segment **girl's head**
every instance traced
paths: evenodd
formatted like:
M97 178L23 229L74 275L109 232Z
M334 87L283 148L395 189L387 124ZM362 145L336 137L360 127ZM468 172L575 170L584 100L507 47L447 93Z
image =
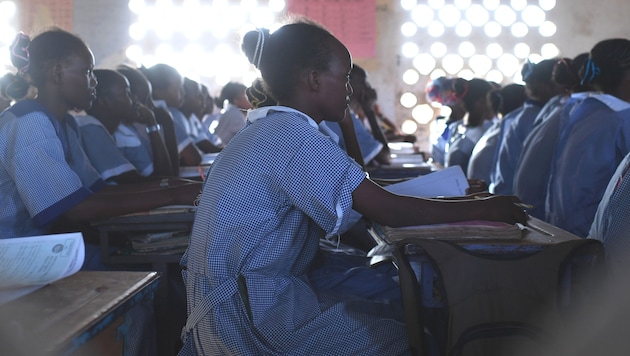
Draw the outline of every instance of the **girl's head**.
M189 78L184 78L184 98L181 107L182 112L188 116L194 113L198 118L202 118L204 113L206 104L205 100L200 83Z
M453 88L457 97L460 97L465 109L468 114L466 124L474 127L482 124L484 120L493 118L493 114L486 99L487 95L494 87L486 80L478 78L474 78L470 80L466 80L462 78L457 78L453 84Z
M131 122L137 118L137 109L135 96L131 92L129 83L125 76L114 70L102 69L97 69L93 71L99 83L96 87L97 93L97 99L88 113L96 117L102 121Z
M183 78L175 68L166 64L160 63L148 68L144 72L152 86L152 94L154 99L159 100L164 100L169 107L179 108L182 103L184 94L183 83Z
M10 49L11 61L18 70L15 83L8 88L8 95L17 100L23 98L28 92L28 85L36 86L38 93L38 97L55 97L58 106L69 109L88 109L95 98L95 92L96 80L92 72L94 65L94 57L85 43L77 36L61 29L53 29L42 33L31 39L23 34L19 34Z
M201 84L201 91L204 102L204 110L203 115L209 114L213 114L215 107L215 103L214 99L210 94L209 90L207 86L203 84ZM202 119L204 117L202 116L198 118Z
M231 104L239 108L244 110L251 109L252 106L247 97L245 92L247 88L244 84L235 82L228 82L222 89L220 95L220 100L223 102L227 101Z
M580 82L579 72L588 59L589 55L588 53L582 53L572 59L570 58L563 58L558 60L554 66L552 77L554 81L568 92L580 92L589 90L589 85L582 85Z
M554 67L559 58L543 60L535 64L528 62L524 65L521 72L523 80L526 84L526 90L528 97L544 104L545 103L554 96L562 93L564 89L553 80L552 75Z
M250 31L243 37L242 48L250 62L260 69L266 90L279 104L293 107L304 112L318 122L324 120L341 121L345 115L352 89L349 83L349 75L352 68L352 60L347 48L328 31L320 25L305 19L301 19L283 26L272 34L266 30Z
M525 86L517 83L511 83L498 89L494 89L487 94L488 105L490 106L495 115L499 115L504 116L510 112L522 106L527 98L525 91Z
M619 92L622 85L626 86L630 80L630 41L626 39L617 38L604 40L598 43L591 49L589 58L581 71L582 84L591 84L595 90L602 91L606 93L614 95L624 100L628 101L629 93Z
M134 95L137 101L146 106L152 107L151 103L152 95L152 88L150 83L146 76L139 69L135 68L125 65L121 65L117 67L117 71L126 77L130 87L131 91Z

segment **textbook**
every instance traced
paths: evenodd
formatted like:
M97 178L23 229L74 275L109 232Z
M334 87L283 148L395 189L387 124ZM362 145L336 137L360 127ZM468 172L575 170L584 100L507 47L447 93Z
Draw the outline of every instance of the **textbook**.
M469 187L468 181L460 166L452 166L445 169L393 184L388 185L384 188L389 191L396 194L428 198L460 196L466 195L466 191Z
M389 243L405 239L422 238L434 239L455 240L471 239L476 240L491 240L520 239L524 236L522 227L515 225L502 222L475 220L470 221L456 222L451 223L411 226L395 228L376 224L372 227L377 238Z
M0 304L7 302L29 293L46 285L71 275L79 271L83 264L85 256L85 249L82 233L71 233L0 239Z

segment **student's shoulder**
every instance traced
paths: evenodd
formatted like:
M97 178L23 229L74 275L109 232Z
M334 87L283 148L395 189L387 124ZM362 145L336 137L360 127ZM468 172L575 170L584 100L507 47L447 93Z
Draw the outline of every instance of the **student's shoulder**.
M79 127L83 127L93 125L95 125L103 127L102 123L96 118L90 115L85 114L81 114L79 115L74 115L74 118L76 122Z
M36 131L47 130L52 127L51 120L46 110L40 105L33 105L33 100L25 100L16 103L11 107L7 109L0 114L0 128L6 129L19 130Z

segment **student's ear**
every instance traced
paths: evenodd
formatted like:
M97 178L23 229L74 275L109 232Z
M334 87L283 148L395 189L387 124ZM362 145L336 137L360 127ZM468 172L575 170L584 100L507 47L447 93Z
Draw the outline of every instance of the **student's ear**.
M309 88L314 91L319 91L321 88L321 74L318 70L310 69L312 70L308 70L306 75Z
M50 66L49 72L50 78L53 83L58 85L62 83L64 74L64 70L63 66L61 62L56 62Z

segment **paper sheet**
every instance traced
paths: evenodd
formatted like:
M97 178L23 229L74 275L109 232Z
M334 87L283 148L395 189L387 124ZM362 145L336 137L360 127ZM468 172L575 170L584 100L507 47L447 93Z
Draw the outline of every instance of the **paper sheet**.
M82 233L72 233L3 239L0 239L0 304L16 298L40 287L75 273L82 267L85 256L85 248Z
M448 197L455 196L461 196L466 195L466 190L469 186L468 181L462 170L459 166L453 166L445 169L411 179L401 182L389 185L384 188L391 192L402 195L432 198L440 196Z

